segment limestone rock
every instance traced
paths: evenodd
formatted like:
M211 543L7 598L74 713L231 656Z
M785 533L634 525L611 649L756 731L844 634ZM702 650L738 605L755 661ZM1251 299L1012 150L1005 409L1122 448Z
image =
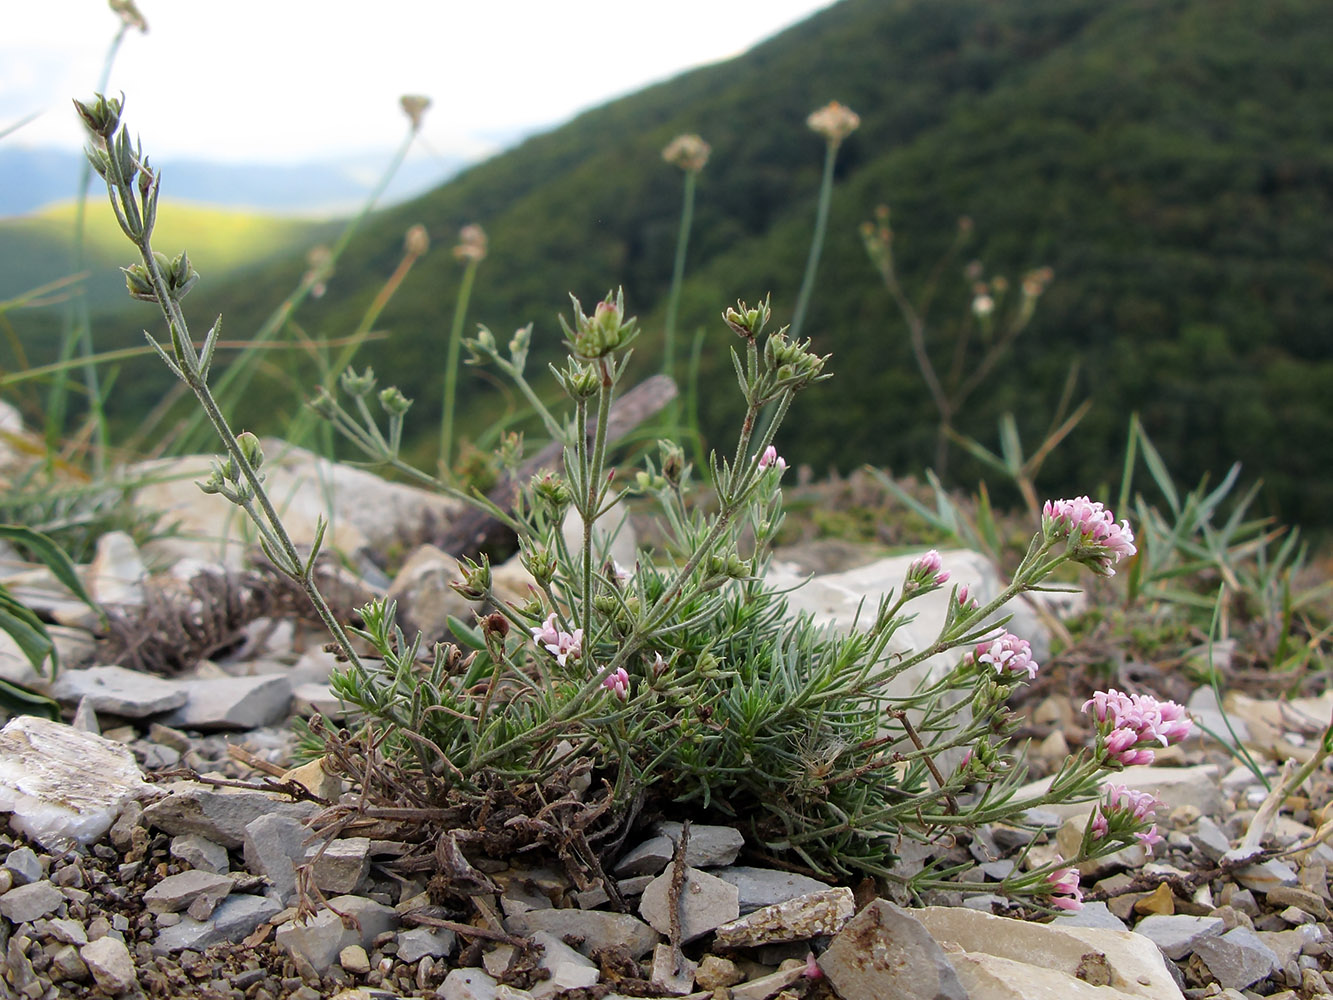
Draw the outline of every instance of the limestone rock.
M279 814L266 814L258 817L246 825L244 836L244 855L247 866L251 872L265 876L272 884L282 902L289 903L296 895L296 865L304 862L306 848L304 842L310 831L299 820Z
M266 897L233 893L221 902L207 919L202 921L186 916L180 922L162 929L153 943L153 951L157 954L172 953L187 949L199 951L216 944L240 942L260 925L276 916L283 909L279 903Z
M1143 994L1130 993L1108 986L1091 984L1061 971L983 953L964 953L951 956L960 981L974 1000L1131 1000Z
M289 921L281 925L276 932L276 942L294 956L298 954L321 972L333 965L342 949L354 944L369 948L378 935L398 927L398 914L391 908L362 897L352 896L339 896L328 901L333 909L353 916L361 929L345 926L339 916L331 910L324 910L305 924Z
M739 916L738 892L735 886L697 869L686 867L679 900L679 918L682 943L694 940ZM670 935L671 921L669 897L673 870L669 869L647 886L640 903L640 913L650 926L663 935Z
M736 886L738 890L739 907L742 914L810 893L821 891L828 888L826 884L804 875L772 869L733 865L715 870L712 874Z
M194 902L202 897L211 900L210 911L230 893L235 884L234 880L225 875L193 870L166 877L146 891L142 897L147 911L154 913L174 913L191 907Z
M688 866L699 868L708 868L726 866L733 863L744 845L744 839L739 830L729 826L697 825L692 824L683 862ZM669 838L673 847L679 843L683 825L677 822L661 822L655 828L658 834Z
M673 840L665 835L658 835L638 844L619 859L614 866L614 873L620 876L657 875L672 861L675 848Z
M507 930L516 935L529 936L538 931L547 931L563 938L582 939L576 946L582 954L589 956L597 949L618 946L626 947L631 957L637 959L647 954L660 941L657 931L632 915L595 910L545 908L533 909L507 917L504 922Z
M413 964L423 957L446 958L453 952L456 942L456 937L453 931L426 927L416 927L400 933L397 938L399 960Z
M715 945L719 947L745 947L810 939L817 936L836 934L853 915L855 907L852 891L844 887L822 890L761 909L716 928Z
M1068 926L1060 923L1043 925L987 914L965 908L935 906L912 911L941 945L1061 972L1076 979L1089 977L1092 965L1105 972L1105 985L1145 1000L1180 1000L1181 995L1158 947L1145 937L1128 931Z
M172 835L195 834L228 848L240 848L243 844L246 825L262 815L279 814L302 820L312 815L320 808L312 802L293 802L260 792L225 788L213 789L187 782L171 785L171 795L145 808L144 823Z
M81 958L91 972L97 985L102 992L114 996L137 989L138 981L133 960L124 942L115 937L105 936L82 947L79 952Z
M387 593L387 598L398 603L400 622L408 636L422 631L426 648L449 635L448 618L452 616L471 623L473 619L473 605L454 591L449 584L462 578L457 559L432 545L422 545L410 555L396 576Z
M89 704L96 712L130 718L141 718L183 706L189 695L180 682L163 679L143 672L112 665L61 671L51 690L52 695L62 702Z
M1250 928L1238 926L1223 935L1200 941L1194 952L1207 966L1220 985L1226 988L1241 990L1268 976L1278 963L1278 956Z
M848 922L819 959L819 965L842 1000L884 1000L891 997L901 1000L968 1000L968 996L947 956L923 925L910 913L883 899L876 899Z
M1222 918L1184 915L1156 915L1147 917L1136 924L1134 931L1151 939L1168 958L1175 960L1183 959L1191 953L1199 943L1206 938L1221 935L1225 929Z
M42 880L13 888L0 896L0 915L14 924L27 923L56 912L61 905L65 903L65 898L59 889L49 881Z
M137 546L130 535L123 531L109 531L100 536L96 544L94 557L87 570L85 584L91 597L101 605L140 606L145 602L143 582L148 573Z
M546 931L539 931L530 936L530 940L542 945L542 954L537 964L550 973L549 978L535 983L529 991L535 1000L547 1000L561 992L595 985L600 978L598 968L596 964L564 943L559 937Z
M262 675L191 680L187 685L188 700L163 720L167 725L179 728L206 730L231 729L252 729L273 724L285 718L291 701L292 690L289 678L283 674Z
M197 870L213 873L224 873L229 870L229 861L226 848L201 836L189 834L172 838L170 846L170 855Z
M305 849L306 859L314 859L312 874L316 886L325 893L352 894L359 889L369 873L370 859L370 839L363 837L354 837L332 841L320 852L321 844L315 844Z
M667 994L677 996L684 996L692 991L698 964L682 954L678 954L669 944L659 944L654 948L649 978L653 985Z
M146 784L131 752L122 745L63 724L24 715L10 721L0 732L0 812L11 812L10 827L48 847L70 837L84 844L92 843L109 830L125 803L155 794L151 786Z

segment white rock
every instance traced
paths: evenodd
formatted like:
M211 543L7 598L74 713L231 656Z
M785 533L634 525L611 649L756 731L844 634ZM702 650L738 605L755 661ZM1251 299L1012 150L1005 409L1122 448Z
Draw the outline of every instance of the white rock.
M961 907L926 907L912 912L943 946L1057 971L1074 978L1093 961L1106 969L1108 981L1105 985L1127 994L1151 1000L1181 1000L1181 995L1160 951L1152 941L1133 932L1052 924L1044 925L987 914Z
M110 828L126 802L154 795L154 789L145 783L132 753L122 745L63 724L23 715L10 721L0 733L0 812L11 812L10 827L50 848L69 838L89 845Z
M93 599L102 604L125 606L142 606L145 601L143 581L148 573L137 546L129 534L122 531L111 531L100 536L96 544L95 555L87 570L85 584Z
M1108 986L1091 984L1061 971L983 953L965 953L951 956L954 968L969 997L979 1000L1130 1000L1144 994L1127 992ZM1164 1000L1171 994L1162 994Z

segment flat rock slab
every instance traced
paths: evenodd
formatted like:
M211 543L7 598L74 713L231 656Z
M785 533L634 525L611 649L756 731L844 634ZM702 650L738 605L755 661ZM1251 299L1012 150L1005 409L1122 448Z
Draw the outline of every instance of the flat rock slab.
M699 868L723 867L733 863L744 845L744 839L739 830L729 826L707 825L697 825L691 824L684 862L688 866ZM676 822L661 822L655 827L657 833L670 839L673 849L680 841L683 824Z
M837 934L854 913L855 905L852 891L844 887L822 890L761 909L719 927L715 930L715 945L722 947L746 947L795 941Z
M247 824L262 816L274 813L302 820L314 814L320 808L313 802L292 802L260 792L237 789L215 789L187 782L170 786L171 794L146 808L144 812L144 823L174 836L194 834L227 848L242 848Z
M292 686L286 674L264 675L193 680L188 683L188 700L164 719L165 724L177 728L204 730L252 729L277 723L285 718L292 698Z
M62 671L52 688L52 695L62 702L76 704L84 700L98 713L115 715L127 718L143 718L183 706L189 698L183 683L113 665Z
M738 892L735 886L697 869L686 868L679 899L679 918L682 943L696 939L739 916ZM663 935L669 935L671 927L670 888L673 870L669 869L647 886L640 903L640 913L650 926Z
M359 896L339 896L327 901L333 909L322 911L303 925L289 920L277 929L276 942L291 954L300 954L318 971L322 972L335 964L341 950L354 944L369 949L377 936L398 927L399 916L394 909ZM346 926L333 910L352 916L360 928Z
M734 865L714 870L712 874L736 886L738 890L738 900L741 913L745 914L760 908L777 904L793 898L827 889L828 885L810 877L794 873L771 869Z
M589 956L597 949L619 946L626 947L632 958L638 959L650 952L660 939L657 931L632 915L597 910L557 909L532 909L507 917L504 923L507 930L516 935L529 936L539 931L547 931L563 938L576 938L582 941L575 946L583 954Z
M1038 968L1052 969L1079 980L1096 982L1144 1000L1181 1000L1181 994L1158 947L1145 937L1129 931L1035 923L997 916L961 907L927 907L912 911L937 941L947 948L996 957Z
M1143 994L1130 993L1108 986L1091 984L1060 971L982 953L964 953L951 955L958 978L973 1000L1133 1000Z
M62 840L73 839L85 845L94 842L107 832L127 802L152 796L155 790L145 782L132 753L123 745L63 724L23 715L10 721L0 732L0 812L11 812L10 827L47 847L56 847Z
M56 912L65 901L63 893L50 881L43 880L13 888L0 896L0 915L14 924L27 923Z
M166 877L146 891L142 898L147 910L152 913L172 913L187 909L203 896L216 904L229 895L235 885L235 881L227 875L195 870L190 870Z
M207 920L200 921L187 916L178 923L162 929L153 943L153 951L158 954L174 953L186 949L199 951L216 944L240 942L260 925L276 916L282 909L281 904L264 896L233 894L219 904Z
M1134 932L1146 936L1156 944L1169 959L1178 960L1186 958L1200 942L1207 938L1221 935L1225 929L1225 922L1219 917L1180 915L1153 915L1140 920L1134 928Z
M1194 952L1206 965L1223 988L1241 990L1268 976L1278 962L1277 954L1251 930L1245 927L1236 927L1225 934L1200 941Z

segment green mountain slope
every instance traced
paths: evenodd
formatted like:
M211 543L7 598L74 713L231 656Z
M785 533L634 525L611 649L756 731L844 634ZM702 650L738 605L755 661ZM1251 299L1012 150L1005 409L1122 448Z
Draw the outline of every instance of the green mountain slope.
M403 230L419 221L446 245L461 224L480 221L491 236L491 254L479 272L471 316L501 333L535 320L538 364L560 351L555 315L571 290L586 302L619 283L648 328L639 353L646 372L654 366L679 210L680 175L660 161L660 148L677 132L698 131L715 150L701 178L681 328L706 327L702 402L708 430L719 441L734 399L728 334L715 317L724 304L772 291L778 316L790 313L807 251L822 154L822 141L803 126L806 113L834 98L859 111L864 126L843 145L828 240L806 331L832 358L836 378L805 397L781 444L789 460L847 469L864 462L917 471L932 454L933 410L911 360L906 331L864 253L856 227L883 201L893 205L896 252L906 287L918 290L964 214L975 219L976 240L945 277L933 317L962 317L970 294L960 266L973 255L1013 280L1030 267L1049 265L1056 274L1033 323L961 421L961 428L994 445L997 416L1012 409L1029 443L1046 427L1070 361L1078 359L1095 410L1047 467L1042 485L1052 493L1087 492L1116 479L1128 415L1138 409L1178 477L1188 480L1241 459L1290 518L1326 522L1333 499L1333 342L1332 104L1333 20L1320 0L1122 0L846 0L735 60L690 73L593 111L459 176L444 187L376 218L353 246L326 297L302 313L305 329L345 334L397 261ZM421 261L380 321L394 335L361 358L416 400L415 426L427 435L437 422L444 343L461 268L444 251ZM232 333L247 328L297 280L302 263L271 264L241 287L203 284L187 303L200 324L225 305ZM463 386L465 407L491 388L475 378ZM956 459L960 481L978 470Z

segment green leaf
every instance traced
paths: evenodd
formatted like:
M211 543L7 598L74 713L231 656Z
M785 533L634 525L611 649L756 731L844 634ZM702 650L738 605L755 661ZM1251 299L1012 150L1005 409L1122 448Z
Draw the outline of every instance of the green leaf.
M14 683L0 678L0 708L10 715L35 715L55 721L60 721L60 712L58 704L46 696Z
M101 624L105 627L107 621L105 613L87 592L78 576L74 565L65 552L48 536L25 526L0 524L0 540L8 540L28 549L49 568L61 583L99 616Z
M9 634L37 672L41 673L43 664L49 656L52 663L52 678L55 674L58 666L56 650L45 626L33 611L14 598L8 590L0 584L0 629Z

